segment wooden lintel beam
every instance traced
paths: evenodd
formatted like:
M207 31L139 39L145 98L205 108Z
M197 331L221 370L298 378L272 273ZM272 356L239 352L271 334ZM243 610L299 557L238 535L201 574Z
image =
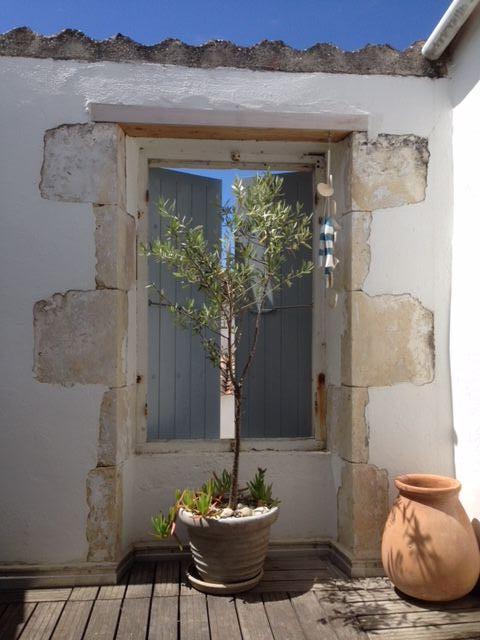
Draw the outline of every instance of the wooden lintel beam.
M349 131L332 131L305 129L281 128L261 128L203 125L197 126L189 125L153 124L119 123L125 134L132 137L157 138L166 138L220 140L241 140L299 142L339 142L349 135Z

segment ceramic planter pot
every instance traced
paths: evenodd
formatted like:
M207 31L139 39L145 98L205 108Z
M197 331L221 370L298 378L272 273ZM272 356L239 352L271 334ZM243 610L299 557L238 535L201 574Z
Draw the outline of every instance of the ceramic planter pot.
M206 583L221 585L224 593L237 592L239 583L245 583L251 589L261 580L263 566L268 547L271 526L278 518L278 507L274 507L264 514L237 518L213 519L206 519L182 509L179 513L180 520L187 528L193 560L199 577ZM232 592L227 588L231 584Z
M462 597L471 591L479 578L480 568L480 552L472 526L459 500L460 482L452 478L423 474L411 474L397 477L395 483L399 492L385 525L382 542L382 562L387 575L399 590L412 597L428 601L449 601Z

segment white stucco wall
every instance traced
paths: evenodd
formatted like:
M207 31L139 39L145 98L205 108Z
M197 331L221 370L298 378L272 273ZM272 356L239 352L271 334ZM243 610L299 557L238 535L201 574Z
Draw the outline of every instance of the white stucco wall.
M336 537L336 486L330 463L330 454L323 452L267 452L244 452L241 457L241 479L252 478L259 464L268 469L268 480L274 484L274 493L281 501L281 516L272 529L272 539L277 542L314 541ZM178 454L149 454L136 456L127 463L126 472L128 479L128 495L125 502L126 512L126 525L124 535L124 543L151 541L150 528L150 515L156 513L160 505L166 506L172 504L176 489L180 487L199 487L214 470L218 472L231 466L231 455L227 453L217 454L191 452Z
M32 308L36 300L70 289L94 289L94 255L93 216L88 206L41 200L39 186L44 130L61 124L87 121L87 102L154 105L189 108L254 109L293 112L369 113L372 133L411 133L429 137L431 154L426 202L399 210L374 213L371 238L373 260L366 285L368 293L411 292L435 312L437 368L435 383L424 387L404 385L370 391L369 415L371 462L394 472L416 470L452 473L450 394L448 375L448 344L450 193L449 172L451 168L448 81L421 78L256 72L228 69L205 70L147 64L87 63L0 57L2 96L0 103L0 183L3 219L0 253L3 299L2 303L0 473L1 493L0 545L3 561L68 562L84 560L87 552L85 477L95 465L99 409L104 388L79 386L67 389L34 381L32 370L33 339ZM267 465L283 505L281 519L274 532L275 538L322 538L335 536L338 465L327 453L256 453L245 454L242 464L246 472ZM199 483L211 466L224 467L227 456L153 454L132 456L125 466L124 545L147 538L151 513L169 504L175 486ZM418 250L412 255L412 242Z
M450 353L451 359L456 472L463 485L463 501L471 518L480 518L480 301L478 279L478 240L480 236L480 183L477 157L480 141L480 7L478 7L460 34L450 67L453 110L454 213L451 318L450 334L451 338Z
M370 463L388 469L390 480L390 498L397 494L393 482L395 476L404 473L431 473L443 475L454 475L452 414L451 403L449 349L449 315L451 266L452 188L451 116L446 95L432 112L429 129L422 135L428 136L430 153L425 200L421 203L390 209L378 210L373 213L370 236L371 264L363 289L370 295L409 293L434 313L435 363L435 375L433 383L422 385L405 384L369 389L369 403L366 409L370 432Z

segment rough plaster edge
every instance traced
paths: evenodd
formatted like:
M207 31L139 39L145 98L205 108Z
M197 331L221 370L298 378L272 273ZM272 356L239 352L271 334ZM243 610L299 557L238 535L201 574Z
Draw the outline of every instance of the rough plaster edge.
M370 402L370 387L348 387L354 389L366 389L367 399L363 407L363 418L365 426L365 438L366 460L361 462L359 461L351 460L342 456L338 454L341 459L346 462L353 464L370 464L370 453L369 449L370 439L370 426L368 418L368 413L367 409ZM349 386L347 385L341 385L344 386Z
M54 301L57 300L64 305L69 294L81 294L96 293L104 291L116 291L127 296L129 292L116 288L97 289L69 289L63 292L56 292L52 294L47 298L41 299L34 303L32 312L33 338L33 357L32 370L35 381L45 384L57 385L61 387L70 388L76 385L95 384L100 384L111 390L128 386L123 380L118 384L106 385L102 382L85 382L76 380L60 381L44 380L40 378L41 369L38 358L39 350L39 334L37 330L38 319L36 316L36 310L48 311L54 309L58 306ZM122 371L126 372L128 332L126 330L120 351L122 366Z
M351 145L350 149L349 166L350 177L353 175L355 161L354 157L353 144L355 141L359 146L368 145L374 148L378 145L380 147L384 146L390 142L391 146L389 151L394 152L396 145L404 145L406 141L413 143L416 147L421 149L422 159L425 166L425 178L422 196L419 200L400 202L402 203L379 206L372 206L362 209L358 204L352 202L353 198L351 193L349 205L342 215L346 215L357 211L372 214L376 212L392 210L405 206L418 204L426 201L428 186L428 177L431 154L429 146L429 136L422 136L410 133L401 134L397 134L377 132L375 135L369 135L369 133L364 131L355 131L350 134L349 139Z
M362 211L356 210L349 210L341 215L341 221L345 222L346 216L351 215L351 229L350 246L346 247L349 249L347 256L343 256L344 261L348 260L352 261L353 248L355 239L353 226L355 214L359 214L368 218L366 235L362 244L365 250L367 258L364 264L365 275L364 275L362 280L357 283L357 285L350 288L351 282L355 280L353 272L350 275L350 282L344 282L344 289L347 294L353 292L358 291L365 292L363 288L370 272L372 253L370 241L373 221L373 211ZM346 280L345 275L342 280ZM342 229L340 229L340 233L342 233ZM342 269L346 269L344 265Z
M137 238L136 235L137 221L135 217L126 211L126 209L119 204L115 205L91 203L94 227L95 247L95 290L117 290L127 292L132 289L136 281ZM96 214L96 208L100 209L106 207L116 207L121 215L125 216L126 220L133 222L135 235L133 239L134 241L134 252L133 256L134 263L132 266L133 271L132 278L132 282L127 282L127 286L110 286L106 284L100 272L101 263L103 259L102 250L97 241L97 236L98 222ZM126 258L116 262L118 267L125 268ZM115 237L115 243L114 247L115 251L119 251L119 237ZM128 252L128 245L125 246L126 252Z
M372 571L376 571L375 565L382 567L381 560L379 556L372 558L356 558L355 553L342 543L337 540L331 543L336 549L341 550L339 567L351 577L363 577L379 575L385 575L382 568L381 573L364 573L369 566L373 567ZM342 458L339 459L343 462L340 478L342 479L343 471L350 465L360 467L369 467L377 471L379 475L384 475L387 505L385 519L389 514L388 495L389 474L388 469L374 464L357 462L350 462ZM341 511L339 503L343 486L342 480L338 487L336 496L337 510L337 537L339 537L340 529L340 515ZM355 564L360 572L355 574ZM382 533L385 522L385 520L382 525ZM377 490L379 485L377 482ZM349 496L351 497L353 502L353 496Z
M417 41L402 52L388 45L367 45L358 51L345 51L331 44L318 43L305 50L294 49L281 41L263 41L250 47L239 46L229 41L214 40L199 46L190 45L175 39L168 39L151 46L141 44L121 34L102 41L94 40L78 30L66 29L53 36L44 36L36 33L27 27L18 27L0 35L0 56L14 56L38 58L69 59L82 61L147 62L202 68L228 67L289 72L317 72L347 74L415 76L435 78L446 76L447 70L444 62L426 60L421 52L423 41Z
M351 389L365 389L367 397L363 409L363 419L365 426L365 444L366 460L354 460L344 455L335 447L335 443L327 438L329 450L336 455L340 461L355 464L370 464L369 448L370 438L370 425L368 419L368 413L367 409L370 402L370 387L362 387L342 384L338 385L329 385L326 393L332 393L333 388L341 390L342 388ZM353 426L352 414L350 414L350 426ZM350 429L350 436L353 436L353 429ZM341 485L341 482L337 489L337 493Z
M341 383L342 386L353 388L387 388L402 384L413 384L418 387L424 386L435 382L436 374L436 355L435 332L435 315L433 311L424 305L418 297L408 292L400 293L388 293L370 294L361 288L360 290L353 290L345 292L348 294L359 292L370 298L390 297L395 298L406 297L413 301L417 302L422 309L431 315L432 321L432 330L430 334L429 346L432 354L432 375L431 379L421 382L417 382L413 380L408 380L382 385L370 385L366 387L362 385L358 385L348 384L344 382ZM345 335L346 328L342 334L342 339Z
M43 158L40 172L39 191L43 199L69 203L82 203L97 206L117 206L125 211L126 162L125 153L126 148L124 131L115 122L67 122L45 130L43 138ZM83 154L86 150L98 149L102 143L101 134L106 132L107 136L113 132L117 138L110 151L111 157L103 150L102 157L115 165L108 180L115 182L117 197L109 199L108 193L100 193L98 185L94 184L71 190L71 185L63 185L57 174L53 180L49 172L53 171L47 159L49 155L55 157L57 148L64 148L73 147L70 139L67 146L61 139L59 143L54 139L57 135L61 136L64 131L72 132L80 138L84 135L100 136L100 140L94 140L95 144L83 144L78 146L77 153ZM71 172L67 170L68 162L63 158L59 176L71 176ZM95 175L95 170L89 166L87 171L83 171L84 175L90 176ZM74 166L74 172L79 176L78 166ZM123 188L117 183L119 179L123 184ZM110 181L103 179L104 184ZM61 192L65 187L67 192ZM92 156L88 160L92 163ZM123 171L118 171L121 166Z

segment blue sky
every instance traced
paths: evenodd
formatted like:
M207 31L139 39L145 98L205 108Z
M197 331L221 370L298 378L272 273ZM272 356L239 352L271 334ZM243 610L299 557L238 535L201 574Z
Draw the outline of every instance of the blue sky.
M179 38L191 44L200 44L211 39L228 39L242 45L251 45L264 39L283 40L296 48L305 48L317 42L330 42L348 50L354 50L368 43L388 43L398 48L404 48L414 41L426 38L448 5L449 0L199 0L0 0L0 32L19 26L27 26L47 36L67 27L78 29L95 38L107 38L119 32L145 44L152 44L168 37Z

